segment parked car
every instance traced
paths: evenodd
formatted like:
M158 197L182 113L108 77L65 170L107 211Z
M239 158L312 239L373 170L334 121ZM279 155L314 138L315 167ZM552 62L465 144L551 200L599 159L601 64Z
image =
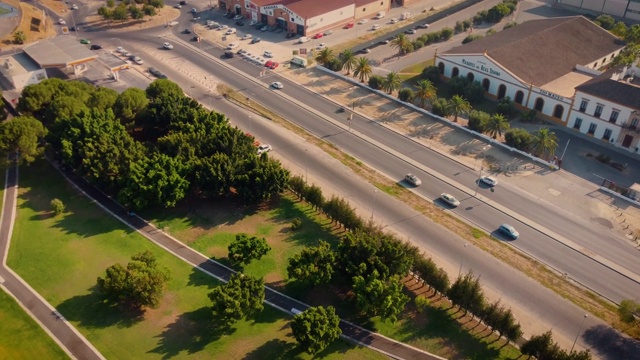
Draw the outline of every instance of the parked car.
M258 24L258 21L254 20L252 20L251 22L250 20L249 26L254 26Z
M453 207L456 207L460 205L460 203L456 198L451 195L447 193L442 193L440 196L441 199L445 202Z
M229 28L225 33L225 35L229 35L234 34L236 33L236 29L234 28Z
M354 23L347 23L344 27L344 29L350 29L354 27Z
M260 155L267 152L271 151L272 149L271 145L267 144L262 144L258 146L257 154Z
M238 26L244 26L244 22L241 20L239 20L234 23Z
M324 36L328 36L332 34L333 32L332 30L328 30L323 33Z
M141 65L145 62L139 57L137 56L136 55L132 61L137 64L140 65Z
M493 187L497 185L498 184L498 180L494 177L488 176L482 176L480 179L480 181L491 187Z
M194 14L198 12L196 8L193 8L189 11Z
M274 82L270 85L274 88L277 89L283 89L284 85L280 82Z
M425 29L429 28L430 25L427 23L422 23L424 24L420 24L419 27Z
M364 54L367 54L371 52L371 49L367 48L363 49L360 51Z
M516 240L519 236L519 232L512 226L508 224L503 224L499 226L498 230L505 235L514 240Z
M302 38L298 39L298 43L305 43L310 41L311 39L308 37L300 37Z
M320 43L319 45L318 43L317 49L320 50L321 50L327 47L326 43Z
M390 18L390 24L395 24L399 22L400 21L396 18L392 18L391 20Z
M225 24L221 25L218 27L218 30L224 30L229 28L229 26L227 25L223 25Z
M358 25L359 24L361 25L366 23L369 21L366 19L360 19L362 20L358 21Z
M233 52L234 51L227 50L226 52L225 50L224 57L229 58L233 58L235 56Z
M90 50L101 50L103 47L101 45L97 44L94 44L90 46Z
M314 39L319 39L323 37L323 34L322 33L318 33L314 35L313 38Z
M149 73L157 77L162 74L160 71L152 67L149 67L148 70Z
M241 15L235 15L233 18L234 21L237 21L243 19L243 16Z
M232 42L227 45L227 49L231 50L232 49L236 48L240 45L238 43Z
M269 68L273 70L274 69L276 69L279 65L279 63L274 61L275 62L272 62L269 66Z
M260 28L261 33L262 32L265 32L269 29L268 26L264 26Z
M256 37L251 40L251 44L255 44L260 42L261 40L261 38L260 37Z
M412 185L415 186L419 186L421 185L421 181L418 177L411 173L408 173L405 177L405 181L406 181Z
M174 8L179 9L183 8L182 7L180 4L176 4L175 6L174 4Z
M246 51L247 50L241 49L236 52L236 53L240 55L242 55L246 53Z
M273 57L273 53L270 51L264 51L263 56L268 58L272 58Z
M76 28L76 26L71 26L73 27L69 27L69 31L72 32L76 31L77 29L79 32L79 28Z
M390 39L386 39L379 42L381 44L389 44L391 40Z
M183 5L187 5L187 1L181 1L180 0L179 5L185 6Z
M119 46L119 47L116 48L116 52L120 53L121 54L128 52L124 49L125 48Z
M83 44L89 44L91 43L90 40L86 39L82 38L84 39L80 39L80 43Z
M414 29L409 29L404 32L407 34L408 34L412 35L417 33L418 32Z
M242 36L241 39L243 40L247 40L252 38L252 35L250 34L246 34Z
M270 67L273 61L272 60L268 60L264 65L266 67Z
M382 26L378 24L374 24L371 29L372 31L379 30L381 27Z
M78 5L74 4L71 6L72 11L73 10L78 10Z
M173 45L167 42L163 43L163 48L166 49L170 50L173 49Z

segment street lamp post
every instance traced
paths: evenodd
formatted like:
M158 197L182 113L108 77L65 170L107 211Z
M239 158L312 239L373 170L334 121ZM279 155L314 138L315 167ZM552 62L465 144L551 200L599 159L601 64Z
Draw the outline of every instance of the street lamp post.
M461 255L460 264L458 276L458 279L461 275L461 274L463 263L464 257L464 253ZM470 243L465 243L464 246L465 250L469 244Z
M475 191L473 196L474 198L477 194L479 186L480 180L481 176L482 178L483 165L482 165L480 170L478 179L476 185Z
M588 316L589 315L585 314L583 316L583 321L582 321L577 333L575 339L571 348L570 353L573 352L575 346L578 338L581 332L583 326Z
M348 131L351 132L351 126L353 117L353 113L351 113L348 118L348 127L349 125Z
M377 197L378 189L374 190L374 200L372 208L371 218L371 222L373 222L375 210Z

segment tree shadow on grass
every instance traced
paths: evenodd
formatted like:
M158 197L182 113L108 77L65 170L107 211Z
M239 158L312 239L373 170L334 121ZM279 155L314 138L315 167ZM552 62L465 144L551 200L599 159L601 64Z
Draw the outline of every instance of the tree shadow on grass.
M236 330L232 327L220 326L216 326L210 308L203 307L197 310L183 313L172 323L167 325L163 333L156 337L159 338L157 347L151 350L150 353L162 354L162 359L168 359L176 356L185 351L189 354L194 354L200 352L209 344L224 336L232 335Z
M405 319L398 328L396 338L400 338L403 342L412 343L416 343L421 341L421 339L441 339L442 345L451 349L457 349L458 353L450 353L447 357L452 360L459 359L478 359L478 360L499 358L500 353L500 349L490 347L490 344L475 337L468 331L455 321L445 309L430 307L426 307L423 312L418 315L419 319Z
M289 342L279 339L273 339L266 342L254 350L246 354L242 359L245 360L261 360L265 359L278 360L282 360L297 359L301 358L302 350L297 347L295 343Z
M588 328L584 333L582 339L593 349L599 358L612 360L617 359L629 359L633 356L638 356L640 353L640 341L622 335L609 327L602 325L598 325Z
M74 322L78 322L80 327L101 329L116 326L120 328L127 328L132 326L144 319L144 310L132 309L126 309L119 305L105 301L103 297L94 286L89 294L75 296L63 301L57 308L58 312L62 314L67 320Z
M210 290L222 284L222 283L208 274L203 272L203 271L196 267L193 267L189 275L188 286L206 286Z
M298 218L302 221L302 225L298 230L286 229L287 236L284 241L292 243L296 245L316 246L321 238L334 246L338 243L339 237L332 233L330 220L326 219L315 219L318 213L309 206L292 198L286 197L282 197L277 208L272 212L273 216L269 219L277 223L290 223L293 219Z

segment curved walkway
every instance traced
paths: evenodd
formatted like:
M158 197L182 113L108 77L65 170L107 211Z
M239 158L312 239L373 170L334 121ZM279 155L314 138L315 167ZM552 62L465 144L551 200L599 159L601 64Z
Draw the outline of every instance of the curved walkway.
M21 306L52 338L72 359L93 360L105 359L87 340L42 297L5 264L8 253L16 212L18 185L18 166L13 166L7 169L5 180L5 187L2 211L0 218L0 250L2 254L2 263L0 267L0 287L13 297Z

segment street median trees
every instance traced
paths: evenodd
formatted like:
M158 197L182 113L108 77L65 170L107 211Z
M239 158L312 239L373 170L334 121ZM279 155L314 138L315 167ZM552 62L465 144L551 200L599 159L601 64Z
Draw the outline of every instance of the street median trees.
M214 288L208 296L212 303L212 311L217 324L221 327L229 327L241 319L247 319L263 310L263 304L265 297L264 284L264 280L245 275L241 273L237 273L232 275L227 283Z
M335 309L331 306L325 307L320 306L316 307L311 307L294 317L291 326L292 332L301 349L310 354L315 354L323 350L333 342L338 339L342 332L339 326L340 318L335 314Z
M287 267L287 271L289 278L297 280L304 284L313 286L323 284L328 284L331 280L334 273L334 265L336 260L336 256L328 243L324 241L320 240L319 245L315 247L305 249L300 253L289 259L289 263Z
M238 234L233 242L228 246L229 258L235 262L242 265L248 265L251 261L260 259L272 249L266 242L265 238L258 238L254 236L250 237L246 234Z

